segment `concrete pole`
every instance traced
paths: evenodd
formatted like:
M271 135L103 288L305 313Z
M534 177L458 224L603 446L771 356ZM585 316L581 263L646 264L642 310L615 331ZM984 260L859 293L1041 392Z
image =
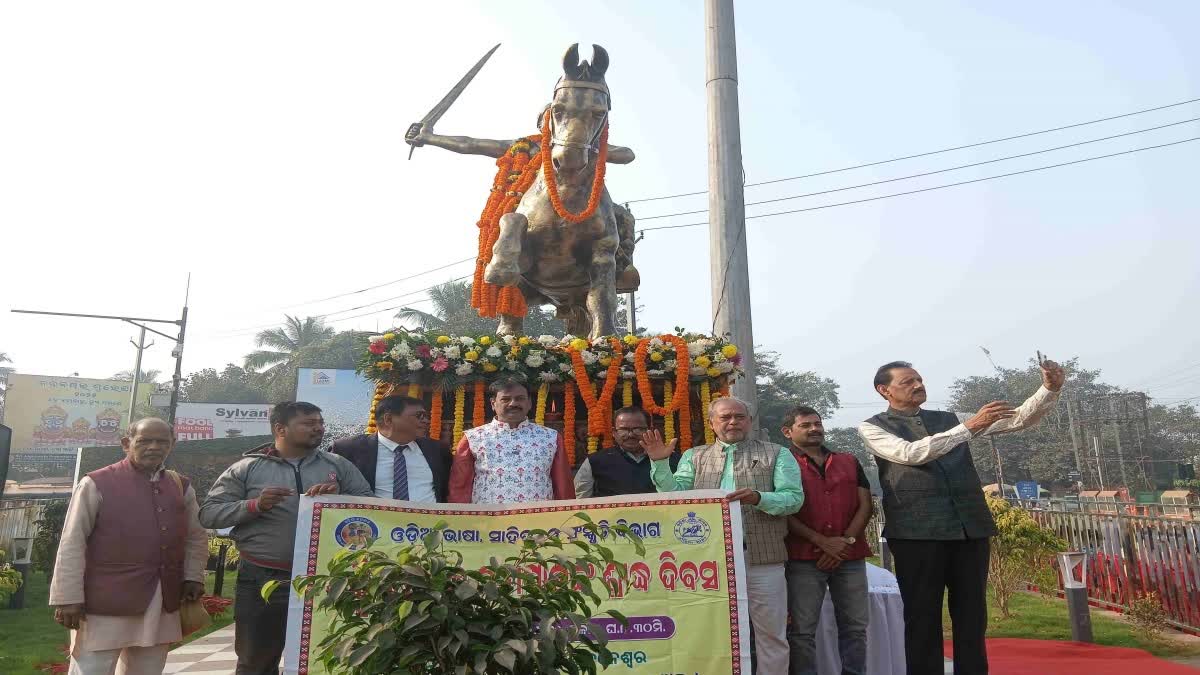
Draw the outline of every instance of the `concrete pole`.
M131 426L134 420L135 411L139 389L139 385L143 352L146 348L145 341L146 329L142 326L138 340L135 344L131 339L130 341L135 347L137 351L133 373L129 411L127 417L127 426Z
M635 292L630 291L627 295L627 333L631 335L637 335L636 310Z
M707 97L708 116L710 276L714 332L719 335L728 334L739 350L745 375L734 383L731 394L749 403L753 414L757 414L756 380L744 211L743 171L740 132L735 29L733 0L705 0Z
M1072 447L1075 459L1076 470L1079 474L1081 484L1085 475L1081 455L1079 438L1073 412L1074 404L1072 397L1069 394L1065 399L1067 410L1070 435Z
M1121 421L1122 417L1118 412L1115 398L1109 397L1109 404L1110 412L1112 415L1112 421L1118 459L1123 486L1128 488L1130 484L1127 476L1121 438Z

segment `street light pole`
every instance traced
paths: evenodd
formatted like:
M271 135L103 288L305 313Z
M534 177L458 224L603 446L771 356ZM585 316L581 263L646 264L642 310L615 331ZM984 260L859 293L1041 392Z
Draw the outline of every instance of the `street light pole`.
M142 359L144 350L155 344L152 342L150 346L145 344L146 327L141 327L139 338L137 342L129 340L136 347L137 355L135 361L135 367L133 371L131 393L128 415L127 416L127 427L132 425L134 421L135 411L138 398Z

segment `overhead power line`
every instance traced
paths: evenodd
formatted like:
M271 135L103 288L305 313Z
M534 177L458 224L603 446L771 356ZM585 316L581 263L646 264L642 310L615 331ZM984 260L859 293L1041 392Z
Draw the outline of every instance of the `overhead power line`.
M752 187L821 176L949 152L1035 136L1134 116L1200 102L1200 97L1187 100L1122 114L1037 131L915 154L801 175L768 180L759 182L747 183L745 187ZM707 190L628 200L624 203L639 203L707 194Z
M387 311L398 310L412 303L407 303L399 305L376 310L348 317L343 317L329 321L328 323L334 323L367 316L370 316ZM442 283L450 283L464 280L472 277L474 275L465 275ZM429 291L442 284L438 284L417 292Z
M1018 171L948 184L849 201L803 208L745 216L746 220L756 219L825 209L870 202L897 197L916 194L1014 176L1120 156L1178 145L1199 140L1200 137L1192 137L1177 141L1091 157ZM641 231L680 229L708 225L706 221L692 223L641 228Z
M895 182L933 175L1005 161L1032 156L1149 132L1199 121L1200 117L1188 119L1148 128L1029 152L976 162L936 170L831 189L763 200L748 202L744 206L751 206L786 201ZM695 215L707 213L707 209L658 215L639 217L638 221L652 220L685 215Z
M476 260L475 256L470 257L437 267L419 272L383 283L357 290L338 294L315 300L306 301L285 306L284 308L292 308L305 305L318 303L371 291L398 283L416 278L434 272L439 271L467 262Z

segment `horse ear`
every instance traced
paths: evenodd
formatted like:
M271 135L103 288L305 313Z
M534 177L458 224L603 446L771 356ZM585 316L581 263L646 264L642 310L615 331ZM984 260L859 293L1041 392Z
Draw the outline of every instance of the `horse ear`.
M579 45L576 43L571 45L565 53L563 59L563 71L568 80L575 80L580 78L582 71L579 61Z
M593 44L593 54L591 66L591 79L598 81L602 80L609 65L609 56L606 50L600 45Z

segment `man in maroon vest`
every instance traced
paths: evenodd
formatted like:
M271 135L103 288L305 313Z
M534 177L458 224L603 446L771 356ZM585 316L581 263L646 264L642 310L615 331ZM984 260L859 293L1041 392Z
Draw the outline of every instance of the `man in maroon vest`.
M863 534L872 510L870 487L860 462L850 453L836 453L823 446L824 433L821 415L811 407L797 406L785 414L782 432L791 442L790 449L800 466L806 500L801 510L789 518L787 579L791 624L788 637L790 649L789 675L817 675L815 634L827 588L834 606L843 675L863 675L866 671L866 633L868 621L868 586L865 558L872 554Z
M82 675L145 675L162 673L170 644L181 640L180 601L199 599L203 593L203 574L208 555L207 532L199 523L197 498L189 480L162 468L175 443L173 429L163 420L148 417L133 424L121 441L127 458L88 474L78 483L68 509L56 561L49 599L57 622L73 631L71 673Z

